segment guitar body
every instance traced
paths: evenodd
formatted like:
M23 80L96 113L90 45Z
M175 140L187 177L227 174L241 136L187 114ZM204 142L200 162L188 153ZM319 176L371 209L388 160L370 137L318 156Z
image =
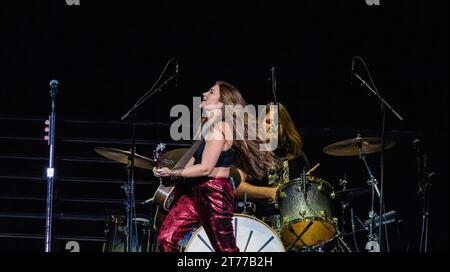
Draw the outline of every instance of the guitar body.
M154 222L154 228L159 229L164 219L168 212L181 195L181 193L176 190L176 186L165 186L162 182L155 193L153 198L154 202L157 206Z
M185 181L184 182L169 186L168 184L173 181L165 179L160 179L160 184L153 197L153 201L157 206L157 208L154 220L154 228L159 229L169 211L176 202L184 193L189 183ZM154 152L154 159L157 163L158 167L167 167L171 169L178 168L184 168L192 157L194 153L197 149L201 141L196 141L189 149L183 148L172 150L162 154L165 147L163 144L159 144Z

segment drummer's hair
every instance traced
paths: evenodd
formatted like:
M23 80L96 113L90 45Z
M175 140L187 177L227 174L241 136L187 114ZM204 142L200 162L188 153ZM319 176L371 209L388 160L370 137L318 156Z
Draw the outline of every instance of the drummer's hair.
M278 115L279 119L278 121L280 126L282 126L278 129L279 135L279 146L283 148L286 155L287 159L294 159L298 157L302 154L303 141L299 133L296 128L294 123L289 113L284 105L280 103L277 103L278 107ZM267 105L275 105L275 103L271 102ZM269 111L271 107L266 107L267 111Z

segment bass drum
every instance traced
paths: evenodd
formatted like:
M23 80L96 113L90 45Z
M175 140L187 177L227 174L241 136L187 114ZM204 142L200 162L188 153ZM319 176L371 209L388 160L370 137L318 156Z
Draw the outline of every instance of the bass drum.
M254 217L242 214L234 214L232 221L237 245L241 252L286 252L283 244L274 231L266 224L260 220ZM192 235L186 245L184 252L215 252L209 240L203 227L199 227Z

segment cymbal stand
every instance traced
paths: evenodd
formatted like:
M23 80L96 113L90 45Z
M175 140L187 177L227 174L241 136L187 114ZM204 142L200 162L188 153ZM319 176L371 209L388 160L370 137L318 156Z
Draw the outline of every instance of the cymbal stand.
M343 233L345 233L346 219L346 210L349 205L349 203L348 199L346 199L342 198L340 202L341 203L342 213L342 219L341 228ZM342 191L345 191L347 188L348 181L346 180L346 176L344 176L344 179L339 179L339 184L342 188Z
M346 211L349 206L350 206L349 199L347 198L342 198L340 202L341 203L342 213L342 217L341 230L339 234L339 229L337 235L338 245L342 248L341 244L345 246L344 247L348 252L352 252L351 251L350 247L346 244L343 238L340 234L341 233L346 233L346 229L345 228L347 224L346 219ZM342 188L342 191L346 191L348 182L345 175L343 179L339 179L339 184Z
M417 152L418 174L419 181L418 183L419 187L418 196L422 203L421 212L422 219L421 224L421 230L420 247L419 252L428 252L429 246L429 225L430 203L430 192L432 184L431 177L437 173L434 172L428 173L428 154L420 150L420 148L417 148Z
M348 245L344 240L341 234L339 232L337 235L338 243L339 247L346 249L341 252L345 252L345 250L348 252L352 252L352 251ZM342 246L343 244L343 248Z
M378 181L375 179L363 153L361 146L358 146L359 159L362 160L368 172L369 178L367 182L371 187L372 192L371 195L371 209L369 212L370 225L369 228L368 242L366 245L366 250L373 252L379 252L380 247L377 241L378 239L377 235L373 232L374 226L374 218L377 216L374 210L375 198L375 191L380 198L380 192L377 185Z

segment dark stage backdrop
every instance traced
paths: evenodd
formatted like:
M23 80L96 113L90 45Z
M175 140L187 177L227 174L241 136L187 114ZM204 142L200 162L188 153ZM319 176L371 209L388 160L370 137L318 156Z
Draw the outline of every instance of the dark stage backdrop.
M380 104L372 93L358 84L349 85L352 56L360 56L367 62L375 83L382 95L405 119L402 123L388 112L386 116L386 135L398 142L394 149L385 152L385 185L387 210L397 210L400 222L390 230L391 249L397 251L418 251L420 235L420 203L417 198L417 172L412 141L419 138L429 158L429 170L437 172L433 178L430 226L430 250L448 252L448 1L381 1L379 6L367 4L365 0L301 1L283 3L279 1L241 1L237 3L201 4L190 1L80 1L80 5L69 5L64 1L2 1L0 8L0 226L0 251L43 251L43 244L46 184L43 173L46 167L47 145L38 139L44 136L42 120L49 114L50 101L47 83L54 78L60 82L57 109L58 118L57 177L56 233L58 239L57 250L64 250L64 244L74 236L84 236L83 250L101 250L105 214L111 209L123 210L121 183L127 177L120 165L84 159L101 159L91 149L100 145L126 149L131 132L130 127L117 121L153 84L168 59L178 58L180 75L177 88L171 83L139 109L138 121L145 123L137 129L137 138L141 141L140 152L149 157L156 142L165 141L173 148L178 145L169 138L170 108L176 104L192 105L192 96L199 96L217 80L226 80L238 86L250 104L263 104L272 99L270 68L276 66L278 100L287 107L304 138L306 151L312 164L322 163L316 174L338 187L338 180L347 174L352 187L367 187L363 166L357 158L337 158L323 154L322 148L330 143L355 137L357 133L377 137L381 132ZM138 174L142 182L136 193L142 200L151 196L156 185L150 173L141 170ZM354 204L359 217L367 218L368 196ZM379 155L370 155L369 162L379 178ZM152 207L140 207L139 213L151 217ZM357 62L356 72L368 79L363 66ZM171 64L164 79L175 71ZM360 237L360 249L364 246L365 235ZM100 183L92 179L107 179Z

